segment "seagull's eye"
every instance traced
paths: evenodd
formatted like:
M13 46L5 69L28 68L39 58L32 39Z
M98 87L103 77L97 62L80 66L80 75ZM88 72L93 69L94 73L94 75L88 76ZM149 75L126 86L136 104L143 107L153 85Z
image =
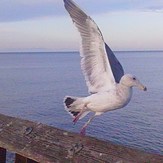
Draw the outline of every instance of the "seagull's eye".
M133 80L136 80L135 76L134 78L133 76Z

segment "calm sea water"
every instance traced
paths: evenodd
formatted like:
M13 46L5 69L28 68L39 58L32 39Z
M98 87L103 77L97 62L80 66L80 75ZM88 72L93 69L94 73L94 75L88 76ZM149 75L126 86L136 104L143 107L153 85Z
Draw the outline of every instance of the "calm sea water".
M74 132L79 132L81 127L88 118L86 117L80 121L74 126L71 118L64 109L62 102L65 95L82 96L88 96L86 85L80 69L80 58L78 52L73 53L12 53L0 54L0 113L37 121ZM111 141L115 143L121 144L141 149L163 154L163 52L114 52L124 67L126 73L130 73L134 74L147 86L148 90L146 93L135 88L132 100L127 107L107 113L96 118L88 127L87 134L92 136Z

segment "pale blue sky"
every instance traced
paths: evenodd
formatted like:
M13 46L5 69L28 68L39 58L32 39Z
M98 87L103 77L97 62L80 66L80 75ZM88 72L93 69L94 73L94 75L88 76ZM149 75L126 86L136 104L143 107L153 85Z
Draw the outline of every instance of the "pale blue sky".
M65 11L62 0L0 0L0 51L53 51L78 50L80 38L78 33L73 24L67 12ZM75 2L79 4L84 11L93 18L101 30L106 41L113 50L163 50L163 0L102 0L98 1L92 0L75 0Z

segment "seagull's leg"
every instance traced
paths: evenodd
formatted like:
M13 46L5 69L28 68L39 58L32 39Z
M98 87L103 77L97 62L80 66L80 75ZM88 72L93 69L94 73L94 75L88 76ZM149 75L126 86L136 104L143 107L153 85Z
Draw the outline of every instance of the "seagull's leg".
M80 133L82 136L85 136L86 132L86 128L95 117L96 115L95 113L84 125L81 130Z
M83 112L82 110L73 120L73 123L76 124L76 123L79 119Z
M76 124L76 123L79 119L81 115L82 115L85 110L85 105L81 110L79 114L73 119L73 123Z

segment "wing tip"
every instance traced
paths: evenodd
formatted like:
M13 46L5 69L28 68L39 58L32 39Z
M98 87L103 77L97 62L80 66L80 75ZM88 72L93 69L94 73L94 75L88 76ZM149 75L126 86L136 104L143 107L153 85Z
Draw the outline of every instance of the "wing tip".
M71 0L63 0L63 1L65 5L65 6L69 6L74 5L76 6L75 2L74 2Z

